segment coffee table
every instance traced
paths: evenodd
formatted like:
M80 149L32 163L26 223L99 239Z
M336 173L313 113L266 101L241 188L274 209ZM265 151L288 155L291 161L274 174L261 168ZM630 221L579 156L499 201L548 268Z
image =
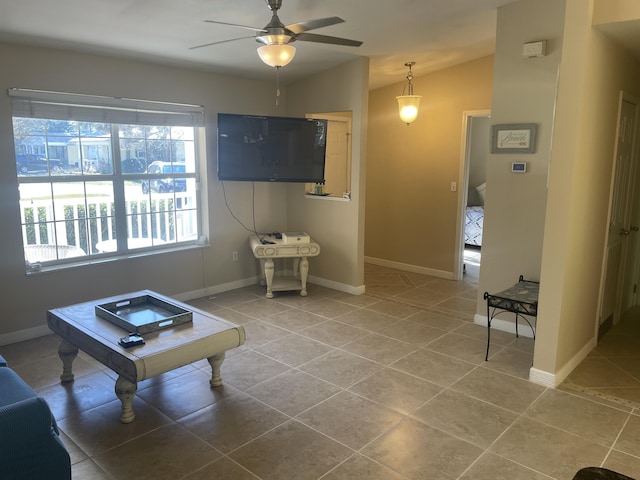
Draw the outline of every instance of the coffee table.
M218 317L149 290L134 292L50 310L47 314L48 327L62 338L58 352L63 364L62 382L73 382L72 363L80 349L118 374L115 386L115 394L122 401L121 423L131 423L136 419L132 406L138 382L206 358L212 367L211 387L222 386L220 370L226 351L241 345L246 341L244 328ZM113 302L117 302L143 295L150 295L192 312L192 321L164 329L142 334L146 344L126 349L118 343L119 339L128 335L127 331L96 315L94 306Z

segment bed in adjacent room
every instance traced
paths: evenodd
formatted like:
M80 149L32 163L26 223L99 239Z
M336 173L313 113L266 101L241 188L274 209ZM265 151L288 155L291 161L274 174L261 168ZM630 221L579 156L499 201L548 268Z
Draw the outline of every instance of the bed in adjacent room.
M482 246L482 237L484 213L484 206L466 206L465 231L465 244L473 246Z

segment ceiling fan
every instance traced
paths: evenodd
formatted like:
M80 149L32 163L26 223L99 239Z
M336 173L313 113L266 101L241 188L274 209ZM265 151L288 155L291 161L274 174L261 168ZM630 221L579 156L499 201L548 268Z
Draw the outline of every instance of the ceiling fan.
M284 26L278 16L278 11L282 5L282 0L265 0L272 13L272 17L269 23L263 28L210 20L204 22L232 26L251 30L255 32L254 36L248 36L219 41L191 47L190 49L196 49L247 38L253 38L263 45L258 48L258 53L263 62L270 66L278 68L286 65L292 60L296 49L290 44L296 41L305 41L321 43L357 47L363 42L330 36L308 33L308 31L344 22L340 17L326 17Z

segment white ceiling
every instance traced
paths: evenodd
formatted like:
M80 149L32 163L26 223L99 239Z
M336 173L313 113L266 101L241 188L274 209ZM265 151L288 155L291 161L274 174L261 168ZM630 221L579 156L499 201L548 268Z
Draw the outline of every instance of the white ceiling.
M203 22L207 19L262 28L269 22L272 14L263 0L0 0L0 40L115 55L181 66L186 66L255 79L274 80L273 70L259 60L256 49L259 44L249 38L193 50L188 48L207 43L254 35L250 30ZM518 0L284 0L279 16L285 25L324 17L337 16L345 19L344 23L314 30L314 33L364 41L358 48L296 41L297 53L292 63L282 69L280 77L284 84L362 56L370 57L370 89L403 81L407 71L404 62L415 61L415 77L494 53L496 8ZM630 22L630 28L601 28L627 46L640 47L637 23Z
M256 54L257 42L249 38L193 50L189 47L217 41L253 35L251 31L235 27L205 23L206 19L264 28L272 14L263 0L0 0L0 40L115 55L207 70L258 79L274 79L273 70L262 63ZM279 16L285 25L318 18L336 16L343 18L346 22L310 32L364 41L363 46L355 48L299 41L295 42L297 53L292 63L281 70L281 81L285 84L308 75L340 64L360 56L371 57L370 89L405 80L406 70L405 61L416 61L414 72L416 76L482 57L493 53L495 40L496 8L517 0L284 0Z

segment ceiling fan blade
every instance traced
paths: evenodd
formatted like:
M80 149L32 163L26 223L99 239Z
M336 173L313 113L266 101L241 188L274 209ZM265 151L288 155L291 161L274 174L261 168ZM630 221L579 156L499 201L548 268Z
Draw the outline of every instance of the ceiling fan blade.
M333 25L344 22L342 18L333 16L335 17L329 17L323 18L292 24L285 27L290 30L296 34L315 29Z
M237 24L230 23L217 21L209 20L204 20L205 22L236 27L241 28L252 30L255 32L267 32L261 27L254 27Z
M218 41L210 43L189 47L189 50L192 50L210 46L226 43L249 38L256 38L253 36L247 36L245 37L240 37L226 40Z
M363 42L353 40L330 36L321 35L304 32L296 35L296 40L330 44L357 47L361 46Z

